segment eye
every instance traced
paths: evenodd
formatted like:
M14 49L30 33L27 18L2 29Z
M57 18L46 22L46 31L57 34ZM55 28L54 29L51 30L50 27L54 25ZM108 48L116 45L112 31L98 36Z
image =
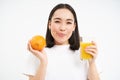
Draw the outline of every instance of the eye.
M67 24L72 24L72 22L67 22Z
M60 23L60 21L55 21L55 23Z

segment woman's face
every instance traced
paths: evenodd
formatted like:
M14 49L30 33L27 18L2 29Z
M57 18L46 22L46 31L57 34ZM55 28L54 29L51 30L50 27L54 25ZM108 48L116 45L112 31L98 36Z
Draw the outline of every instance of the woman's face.
M71 36L73 31L74 31L75 27L75 25L74 21L75 23L73 15L68 9L59 9L54 12L56 13L54 13L52 18L50 22L49 23L49 28L51 31L51 33L55 41L55 44L60 45L64 44L68 44L68 40Z

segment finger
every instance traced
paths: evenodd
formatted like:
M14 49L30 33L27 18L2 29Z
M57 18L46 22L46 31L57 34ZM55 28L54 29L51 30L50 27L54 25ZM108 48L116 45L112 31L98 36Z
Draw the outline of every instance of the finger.
M95 52L97 52L98 51L96 46L94 45L90 45L92 46L87 46L86 49L90 49L94 51Z
M93 54L97 54L98 50L97 50L96 46L88 46L88 48L87 46L85 50L87 50L85 51L89 53L90 52L95 53Z
M88 53L97 54L97 51L93 49L86 49L85 51Z
M97 56L98 55L91 52L87 53L89 54L93 57L90 59L90 62L94 61L96 58Z
M90 52L86 52L89 54L93 56L94 57L96 57L96 53L95 55L94 53L89 51Z
M28 43L28 50L33 53L35 53L35 51L32 47L30 43L30 40Z
M97 46L96 42L92 41L91 42L92 44L96 46Z
M29 40L27 44L27 49L30 50L30 47L31 45Z
M41 53L46 55L46 51L43 49L41 52Z
M92 52L95 54L98 52L96 49L92 48L87 48L84 50Z
M94 60L97 56L97 52L95 51L94 53L93 50L87 49L86 48L86 52L94 57L93 58Z
M29 51L29 44L27 42L27 48Z

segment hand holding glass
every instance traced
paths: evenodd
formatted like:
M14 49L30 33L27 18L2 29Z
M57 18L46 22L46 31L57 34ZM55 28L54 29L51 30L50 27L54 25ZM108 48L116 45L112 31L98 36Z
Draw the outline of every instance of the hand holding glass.
M89 46L94 45L90 42L80 42L80 45L81 49L80 47L81 56L80 54L81 59L88 59L92 58L92 55L86 52L85 49L88 45Z

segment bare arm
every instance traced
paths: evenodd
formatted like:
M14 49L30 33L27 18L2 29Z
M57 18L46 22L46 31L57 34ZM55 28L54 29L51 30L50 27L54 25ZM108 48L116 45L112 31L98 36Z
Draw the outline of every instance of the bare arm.
M100 80L100 78L96 67L95 60L97 56L98 50L97 52L97 47L94 41L93 43L92 41L93 45L94 46L90 46L86 48L86 52L92 55L94 57L90 59L89 58L89 63L88 76L88 80Z
M45 80L46 71L47 65L43 64L40 64L38 67L38 69L35 75L33 76L29 76L29 80Z
M100 80L100 78L96 67L95 63L91 63L89 67L88 74L88 80Z
M29 79L30 80L45 80L46 73L47 65L48 62L46 52L44 50L40 51L32 49L30 43L28 43L28 49L32 54L36 56L36 59L37 57L40 61L40 63L37 70L35 75L34 76L32 75L28 75Z

